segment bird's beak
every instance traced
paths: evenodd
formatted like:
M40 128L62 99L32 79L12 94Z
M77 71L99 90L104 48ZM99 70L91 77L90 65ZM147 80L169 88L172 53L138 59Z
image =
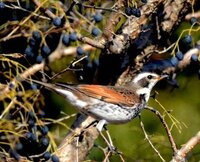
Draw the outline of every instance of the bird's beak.
M168 78L170 76L166 74L162 74L164 75L160 75L158 78L158 81L164 79L164 78Z

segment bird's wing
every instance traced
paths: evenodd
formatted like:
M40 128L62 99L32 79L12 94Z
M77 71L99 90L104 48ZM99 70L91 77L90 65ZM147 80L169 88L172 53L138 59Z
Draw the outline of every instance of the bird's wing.
M50 90L57 92L57 89L65 89L70 91L74 93L81 98L82 94L94 98L111 103L125 106L130 107L135 106L133 105L140 102L140 97L133 91L127 88L118 87L110 86L92 85L84 85L72 86L60 83L53 84L45 83L40 81L32 80L33 82L44 86Z
M108 102L115 104L123 105L124 106L131 107L136 103L138 103L140 99L139 98L134 92L128 89L126 89L119 87L106 86L94 85L80 85L75 88L82 93L83 93L88 96Z

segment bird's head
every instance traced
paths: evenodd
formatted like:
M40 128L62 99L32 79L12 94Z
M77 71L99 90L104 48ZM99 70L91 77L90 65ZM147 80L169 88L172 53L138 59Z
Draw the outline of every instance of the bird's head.
M155 73L145 72L143 73L138 74L133 80L133 83L136 84L141 87L150 89L151 90L157 82L161 80L162 79L167 77L167 75L159 75Z
M139 74L134 78L132 82L138 87L138 90L136 91L138 94L139 95L145 95L145 100L148 101L150 94L150 93L152 89L158 81L162 80L162 79L167 77L167 75L159 75L155 73L148 72L144 72Z

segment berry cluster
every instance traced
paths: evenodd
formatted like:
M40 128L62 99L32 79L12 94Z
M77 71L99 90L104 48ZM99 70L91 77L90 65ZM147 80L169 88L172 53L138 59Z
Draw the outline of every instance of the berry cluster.
M8 151L11 157L18 161L22 159L26 158L33 161L46 161L50 159L50 157L53 162L58 162L59 160L57 156L56 155L52 155L48 150L50 143L50 139L48 135L49 131L49 128L45 125L38 125L37 121L39 121L41 117L44 117L44 112L41 113L41 109L38 113L32 111L32 110L27 112L27 113L23 110L22 110L18 113L14 112L10 112L9 120L13 120L14 119L19 115L23 113L26 118L27 119L23 119L26 120L27 125L24 126L28 128L24 131L24 132L18 139L17 141L12 144L11 148L8 148ZM18 100L20 101L24 100L18 96ZM23 120L20 121L23 122ZM38 114L37 116L35 115Z
M62 43L67 46L71 43L69 42L73 42L77 41L78 37L77 39L77 33L76 32L72 32L69 34L63 34L62 37Z
M27 58L31 58L30 59L34 58L37 63L41 63L45 57L46 58L51 52L51 50L48 45L44 44L42 44L42 36L40 32L41 31L33 31L32 33L32 37L29 38L28 45L25 50L24 53L26 54Z
M141 11L138 9L134 7L127 7L125 11L125 12L128 16L133 15L137 17L140 17L141 15Z

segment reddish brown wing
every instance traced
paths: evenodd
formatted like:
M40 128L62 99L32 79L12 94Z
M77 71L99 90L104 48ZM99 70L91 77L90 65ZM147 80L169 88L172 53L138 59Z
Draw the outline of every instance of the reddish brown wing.
M102 100L108 102L116 104L120 104L126 106L133 106L136 102L140 102L137 100L139 100L135 94L127 89L123 89L120 87L115 87L115 89L114 89L111 87L102 86L96 85L79 85L77 88L76 86L77 90L78 90L88 96Z

